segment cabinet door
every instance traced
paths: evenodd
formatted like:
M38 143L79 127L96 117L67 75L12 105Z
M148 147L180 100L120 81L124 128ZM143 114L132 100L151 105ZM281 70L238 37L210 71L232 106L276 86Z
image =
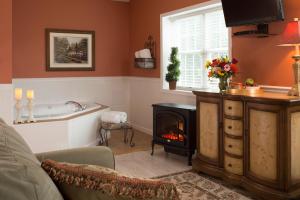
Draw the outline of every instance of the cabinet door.
M246 112L247 112L246 127L247 125L246 134L246 176L251 179L261 184L276 188L279 188L283 176L281 163L283 147L282 149L282 130L283 112L280 106L271 105L254 103L247 103Z
M290 179L290 186L293 187L299 188L300 186L300 158L299 160L300 151L300 106L296 106L298 107L293 107L289 109L289 124L288 122L289 129L289 133L290 135L288 139L289 158L290 168L290 175L289 173Z
M219 99L208 98L210 99L198 99L197 103L198 109L198 148L198 155L201 159L219 167L223 160L221 154L222 146L222 135L220 134L221 106Z

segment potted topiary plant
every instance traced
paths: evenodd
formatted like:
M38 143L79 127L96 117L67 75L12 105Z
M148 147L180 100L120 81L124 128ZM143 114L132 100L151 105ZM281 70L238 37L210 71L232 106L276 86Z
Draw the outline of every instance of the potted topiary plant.
M170 63L167 68L168 72L166 75L165 79L168 83L169 81L169 89L171 90L175 90L176 88L176 84L179 79L180 73L180 68L179 70L180 62L178 58L178 48L176 47L172 47L171 50L170 59Z

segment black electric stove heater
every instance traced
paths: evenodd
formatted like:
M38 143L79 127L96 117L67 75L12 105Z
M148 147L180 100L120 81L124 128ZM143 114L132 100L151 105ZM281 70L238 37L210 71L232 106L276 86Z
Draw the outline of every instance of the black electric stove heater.
M153 106L153 130L152 151L151 156L154 152L154 145L156 144L163 145L166 152L170 153L174 153L179 155L183 155L188 157L188 165L191 165L192 157L195 151L196 145L196 106L178 104L164 103L151 105Z

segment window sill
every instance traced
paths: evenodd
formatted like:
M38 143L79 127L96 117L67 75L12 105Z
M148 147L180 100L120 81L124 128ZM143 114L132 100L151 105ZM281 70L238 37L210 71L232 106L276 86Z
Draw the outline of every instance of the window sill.
M193 97L191 96L195 96L192 91L193 90L178 90L180 89L173 90L165 89L161 89L162 93L170 94L175 95L189 96Z

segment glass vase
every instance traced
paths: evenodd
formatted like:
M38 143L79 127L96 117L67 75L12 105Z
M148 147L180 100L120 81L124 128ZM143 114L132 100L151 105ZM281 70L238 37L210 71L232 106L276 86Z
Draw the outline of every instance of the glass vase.
M222 77L223 78L219 78L219 86L220 92L226 92L226 91L228 88L228 78Z

